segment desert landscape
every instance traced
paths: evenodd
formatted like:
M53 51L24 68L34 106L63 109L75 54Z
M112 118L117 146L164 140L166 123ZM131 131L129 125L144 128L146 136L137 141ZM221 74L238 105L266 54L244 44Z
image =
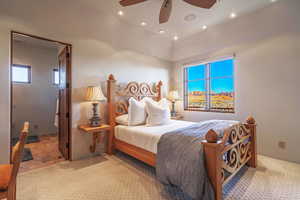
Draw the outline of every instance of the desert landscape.
M206 110L209 108L209 110L214 111L230 112L234 112L234 92L232 92L214 93L210 94L211 101L211 105L209 106L207 104L207 100L208 96L205 92L199 91L193 91L188 94L188 107L192 109Z

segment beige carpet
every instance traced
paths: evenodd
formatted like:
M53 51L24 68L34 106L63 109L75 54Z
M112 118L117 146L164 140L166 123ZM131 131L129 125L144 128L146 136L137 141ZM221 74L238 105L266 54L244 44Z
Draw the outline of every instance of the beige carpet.
M186 200L190 199L176 189L168 188L164 188L155 178L155 170L142 163L123 154L119 154L116 156L111 156L97 157L85 160L70 162L62 162L46 168L38 169L18 175L17 198L19 200ZM259 158L259 167L256 169L245 169L232 181L224 188L225 200L295 200L300 199L300 165L261 156Z

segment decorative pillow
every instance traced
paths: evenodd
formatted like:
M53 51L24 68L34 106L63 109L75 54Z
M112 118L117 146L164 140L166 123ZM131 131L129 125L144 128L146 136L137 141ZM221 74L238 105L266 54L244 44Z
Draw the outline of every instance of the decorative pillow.
M118 124L128 126L129 122L128 124L128 114L124 114L126 115L121 115L117 117L116 116L116 121Z
M146 106L146 111L148 115L146 122L146 125L149 126L155 126L159 125L168 124L170 121L170 112L169 105L167 99L163 99L158 102L152 101L154 100L149 100L145 102Z
M139 101L135 100L132 96L129 100L128 115L128 125L131 126L135 126L145 124L146 120L146 116L147 116L145 109L145 102L146 102L148 98L144 98L143 100Z

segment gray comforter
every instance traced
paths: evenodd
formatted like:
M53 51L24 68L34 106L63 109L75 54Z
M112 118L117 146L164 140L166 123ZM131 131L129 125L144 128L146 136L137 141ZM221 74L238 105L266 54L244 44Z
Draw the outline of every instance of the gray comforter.
M163 184L180 188L182 191L193 199L198 200L214 200L214 192L206 172L205 163L201 142L206 133L211 129L214 129L219 135L221 137L225 129L238 122L237 121L217 120L211 120L196 124L186 128L181 129L165 134L160 138L156 160L156 173L158 178Z

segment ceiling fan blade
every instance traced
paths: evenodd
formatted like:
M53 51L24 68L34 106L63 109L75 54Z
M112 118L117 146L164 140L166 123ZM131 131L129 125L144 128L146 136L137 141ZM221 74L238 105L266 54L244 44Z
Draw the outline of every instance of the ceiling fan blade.
M129 6L140 3L147 1L148 0L122 0L118 3L120 3L120 5L124 6L122 7Z
M164 0L163 4L160 11L159 22L160 24L164 23L168 21L171 14L172 8L172 0Z
M217 1L218 0L182 0L192 5L199 7L208 9L212 7Z

